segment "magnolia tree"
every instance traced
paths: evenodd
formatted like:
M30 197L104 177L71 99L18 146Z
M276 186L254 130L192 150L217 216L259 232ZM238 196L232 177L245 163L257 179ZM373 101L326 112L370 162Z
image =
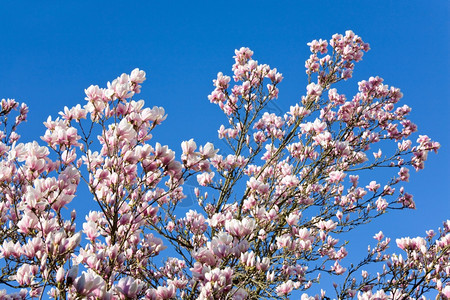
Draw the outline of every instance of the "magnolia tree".
M398 103L403 96L399 89L385 85L379 76L358 83L358 92L349 98L334 88L336 83L351 78L354 67L370 46L349 30L344 35L336 34L330 39L309 42L311 54L305 65L308 78L305 95L283 115L265 112L268 103L278 97L278 84L284 79L277 70L252 59L253 53L248 47L235 51L232 82L230 77L219 73L208 99L224 112L228 121L218 129L218 136L229 145L220 152L211 142L198 147L193 140L183 141L181 158L174 151L152 140L152 131L167 118L162 107L145 108L143 100L133 100L146 76L144 71L136 69L129 75L123 74L103 88L92 86L86 89L86 104L64 109L56 119L49 117L44 124L47 129L40 142L21 143L16 127L27 118L28 106L9 99L1 102L0 184L1 238L0 244L2 299L54 298L59 299L255 299L259 298L286 299L295 294L304 299L346 298L373 299L399 299L423 297L430 293L450 298L450 219L437 231L430 230L422 237L396 239L399 255L387 250L393 243L379 231L363 260L349 265L344 259L348 254L343 234L392 210L416 208L413 199L400 184L408 180L410 169L422 170L429 151L437 151L439 144L423 134L409 140L417 128L407 117L410 107ZM186 194L186 181L191 177L196 178L195 203L190 210L178 208ZM85 201L91 201L89 214L81 217L65 208L84 206ZM74 200L79 185L86 185L93 199ZM364 180L357 174L373 179L372 169L383 169L385 181Z

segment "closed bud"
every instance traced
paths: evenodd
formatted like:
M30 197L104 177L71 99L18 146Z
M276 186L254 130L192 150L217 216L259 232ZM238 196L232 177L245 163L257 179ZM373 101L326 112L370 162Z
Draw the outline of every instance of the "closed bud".
M80 244L81 238L81 232L78 232L70 238L68 243L67 246L66 250L68 251L72 251Z
M58 270L56 274L56 280L58 283L63 282L65 273L63 266L61 266Z
M72 284L77 276L79 267L79 265L74 265L67 273L66 280L67 284Z

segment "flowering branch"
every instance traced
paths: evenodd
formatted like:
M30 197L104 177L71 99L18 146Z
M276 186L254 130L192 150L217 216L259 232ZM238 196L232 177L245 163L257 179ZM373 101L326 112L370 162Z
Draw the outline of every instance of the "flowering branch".
M321 277L326 275L340 281L333 286L339 299L358 297L362 299L420 297L435 289L445 297L450 297L449 220L445 224L438 237L430 230L426 238L406 238L397 240L398 247L406 253L406 260L400 255L386 253L390 240L380 232L375 237L378 243L361 262L346 267L343 260L348 254L345 241L340 241L339 236L393 210L416 208L413 198L400 184L408 180L411 166L417 171L422 169L430 151L438 152L440 144L421 134L414 145L410 137L418 128L407 117L411 109L398 104L403 95L398 88L386 86L378 76L358 83L358 92L349 100L336 89L336 83L351 78L355 65L370 47L350 30L343 35L335 34L330 41L315 40L308 44L312 53L305 64L308 81L305 95L283 115L265 112L266 107L279 96L278 86L284 77L275 69L255 61L251 50L245 47L235 51L232 86L230 77L218 72L209 101L219 107L227 117L229 124L220 126L217 134L230 148L220 152L211 142L199 147L193 139L181 143L182 153L178 161L173 150L153 140L152 131L167 118L163 107L147 108L143 100L133 101L146 77L145 72L137 69L108 83L106 88L91 86L85 90L87 104L64 109L54 121L50 116L44 124L47 129L42 139L47 146L40 146L38 142L20 143L16 127L27 118L28 108L12 100L1 100L0 191L0 254L2 269L0 283L21 290L10 299L41 297L46 293L54 299L174 299L287 299L295 290L304 292L323 284ZM76 231L77 214L74 209L69 215L62 209L71 206L80 184L88 186L94 204L82 222L82 231ZM186 196L183 188L189 178L196 178L199 186L195 188L196 205L180 216L180 204ZM383 167L389 180L382 182L360 180L358 174ZM383 271L374 276L365 271L366 266L384 263ZM328 299L323 289L314 299ZM18 108L18 114L13 123L9 119ZM301 299L310 299L306 292ZM361 271L362 280L355 275Z

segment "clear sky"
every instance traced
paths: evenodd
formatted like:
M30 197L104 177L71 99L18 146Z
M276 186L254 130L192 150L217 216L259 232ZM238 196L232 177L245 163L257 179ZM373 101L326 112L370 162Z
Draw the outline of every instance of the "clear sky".
M207 95L213 90L212 81L220 70L230 75L234 49L246 46L253 50L258 61L279 69L285 79L279 86L280 92L276 105L284 112L305 94L306 78L304 62L310 54L306 43L314 39L329 39L332 34L351 29L371 45L371 50L356 67L354 78L346 83L347 92L357 91L357 81L377 75L385 79L385 83L401 88L404 95L402 102L412 107L411 119L418 125L420 134L427 134L442 145L438 155L430 154L425 170L419 173L412 172L407 190L415 195L417 210L392 213L379 219L361 232L360 238L366 246L373 235L381 229L390 237L423 235L426 229L442 226L442 221L450 217L450 199L448 190L450 181L449 96L450 2L444 0L418 1L223 1L8 1L0 1L0 98L13 98L30 106L29 121L19 130L25 140L38 139L45 131L43 124L49 114L55 118L64 107L85 103L84 89L93 83L102 87L122 73L127 73L137 67L146 71L148 80L144 83L140 96L148 106L163 106L169 117L158 130L153 141L167 144L179 154L181 141L193 138L201 143L217 139L217 127L226 120L217 107L207 101ZM77 197L70 206L77 207Z

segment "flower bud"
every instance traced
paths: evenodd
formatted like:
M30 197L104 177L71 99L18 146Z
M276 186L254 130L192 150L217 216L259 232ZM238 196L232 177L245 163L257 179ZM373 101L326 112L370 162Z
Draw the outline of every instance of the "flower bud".
M63 282L65 273L63 266L61 266L58 270L56 274L56 280L58 283Z
M67 252L68 251L72 251L80 244L81 238L81 234L82 233L78 232L70 238L66 247Z
M79 267L79 265L75 265L67 272L66 281L68 285L72 284L77 276Z

